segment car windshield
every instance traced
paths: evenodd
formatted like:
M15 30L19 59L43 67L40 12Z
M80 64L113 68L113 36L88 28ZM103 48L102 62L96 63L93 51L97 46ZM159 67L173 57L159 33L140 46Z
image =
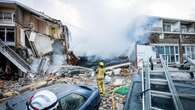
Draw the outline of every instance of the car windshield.
M60 99L59 104L59 108L58 106L59 109L57 110L77 110L83 105L86 100L86 98L78 94L73 93L71 94L70 94Z

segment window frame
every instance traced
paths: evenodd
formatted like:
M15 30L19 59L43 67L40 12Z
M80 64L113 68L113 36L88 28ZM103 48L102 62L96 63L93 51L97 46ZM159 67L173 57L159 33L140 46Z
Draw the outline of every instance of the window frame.
M0 31L3 32L4 32L4 40L2 39L3 42L7 43L14 43L15 45L15 39L16 41L15 34L15 27L12 26L8 27L0 26L1 31L0 29ZM14 33L13 34L13 38L10 38L14 40L9 41L8 38L8 32ZM14 44L12 44L12 45L13 45Z
M62 110L63 109L62 106L61 100L66 97L74 94L78 96L80 96L84 98L84 103L80 104L79 108L85 104L87 100L87 96L86 98L85 96L78 93L72 92L74 93L70 93L62 97L58 100L59 104L59 106Z
M159 45L155 47L159 47L156 49L160 49L156 51L158 52L162 52L157 54L162 55L164 60L167 61L169 62L167 63L178 63L179 61L179 47L178 46L174 46L170 45L171 46L167 45Z
M15 12L12 12L12 11L0 11L0 15L2 16L0 17L0 22L3 22L3 23L13 23L15 18L14 18ZM10 16L7 16L8 18L6 18L6 14ZM10 17L10 18L9 17ZM8 19L9 18L9 19Z
M172 32L172 29L171 31L172 27L172 24L170 23L163 23L163 31L166 32ZM169 29L170 29L170 30L169 31Z

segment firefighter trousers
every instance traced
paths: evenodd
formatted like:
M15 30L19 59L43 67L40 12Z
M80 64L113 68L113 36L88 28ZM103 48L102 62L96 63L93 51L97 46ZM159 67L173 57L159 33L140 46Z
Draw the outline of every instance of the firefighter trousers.
M105 95L105 91L104 80L103 79L101 80L97 80L97 85L101 96L104 96Z

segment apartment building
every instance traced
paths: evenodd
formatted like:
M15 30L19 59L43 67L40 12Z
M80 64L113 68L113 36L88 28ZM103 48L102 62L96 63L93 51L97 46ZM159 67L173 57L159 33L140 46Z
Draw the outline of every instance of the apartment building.
M29 66L32 62L32 58L42 58L46 55L51 54L53 51L54 42L59 42L63 46L63 50L61 50L60 54L64 54L65 55L63 56L68 58L69 40L69 31L66 25L63 25L61 21L50 17L46 15L42 12L37 11L18 2L9 0L0 0L0 53L1 51L0 57L1 69L4 73L5 71L3 70L10 70L12 69L10 68L15 68L14 66L18 67L22 72L28 72L31 67ZM8 73L12 73L14 72L10 72Z
M146 24L145 29L149 34L149 45L154 46L157 54L157 56L161 54L168 62L170 64L174 63L178 64L179 63L183 63L184 60L186 56L188 56L195 60L195 21L191 20L176 19L170 18L153 17L149 17L149 22Z

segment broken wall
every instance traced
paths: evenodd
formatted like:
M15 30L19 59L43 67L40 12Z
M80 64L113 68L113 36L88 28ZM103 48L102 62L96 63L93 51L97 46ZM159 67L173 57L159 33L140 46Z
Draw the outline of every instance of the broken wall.
M55 21L55 19L53 22L47 21L49 20L44 19L41 17L31 13L31 12L19 7L17 9L17 18L16 18L18 23L23 26L25 27L29 27L33 29L32 30L40 33L43 34L47 35L54 38L59 39L61 38L61 35L63 28L60 23ZM57 23L52 23L55 22Z
M39 56L43 56L48 53L52 51L52 45L54 41L54 39L52 39L45 35L39 33L33 32L31 32L29 40L33 42L37 51Z

